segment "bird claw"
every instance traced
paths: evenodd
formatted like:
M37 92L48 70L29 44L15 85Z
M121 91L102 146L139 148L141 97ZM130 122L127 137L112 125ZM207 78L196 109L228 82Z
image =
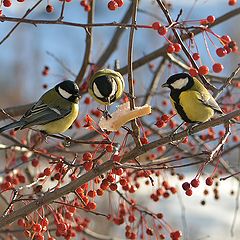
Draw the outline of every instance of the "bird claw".
M186 131L187 129L187 135L190 136L193 134L193 127L197 124L191 124L187 127Z
M135 98L136 100L136 97L129 93L125 92L124 92L127 97L134 100Z
M108 110L107 109L103 110L98 108L97 109L102 112L104 118L107 120L110 118L112 118L112 117Z

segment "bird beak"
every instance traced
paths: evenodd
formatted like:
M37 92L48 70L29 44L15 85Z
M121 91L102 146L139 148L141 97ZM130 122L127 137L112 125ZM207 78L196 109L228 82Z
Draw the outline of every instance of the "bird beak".
M161 85L162 88L167 87L169 87L168 83L165 83Z

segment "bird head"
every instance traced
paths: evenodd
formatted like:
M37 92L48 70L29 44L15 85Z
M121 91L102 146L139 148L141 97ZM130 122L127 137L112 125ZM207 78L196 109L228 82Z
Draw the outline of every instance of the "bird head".
M78 102L80 98L78 85L75 82L68 80L62 82L57 85L56 85L55 89L59 95L65 99L66 99L71 102L78 103Z
M166 83L162 84L162 87L167 87L171 89L172 90L177 90L181 91L189 89L194 85L194 81L192 77L189 74L185 73L177 73L179 74L175 74L169 77Z

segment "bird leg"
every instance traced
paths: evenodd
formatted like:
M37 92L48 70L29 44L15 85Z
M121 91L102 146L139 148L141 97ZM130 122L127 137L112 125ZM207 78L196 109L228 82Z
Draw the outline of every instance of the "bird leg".
M109 112L107 108L107 107L106 105L104 110L97 108L98 110L102 112L103 116L106 120L110 118L112 118L110 113Z
M197 125L196 123L190 123L186 130L187 130L188 137L189 136L193 134L192 129L193 131L193 127Z
M175 129L174 130L170 135L169 137L170 137L171 142L174 142L174 136L177 132L178 130L185 122L184 121Z
M64 138L63 146L64 145L66 147L70 147L71 143L71 137L67 136L63 134L59 133L60 136Z
M124 93L128 98L132 99L136 99L136 97L131 94L124 91Z

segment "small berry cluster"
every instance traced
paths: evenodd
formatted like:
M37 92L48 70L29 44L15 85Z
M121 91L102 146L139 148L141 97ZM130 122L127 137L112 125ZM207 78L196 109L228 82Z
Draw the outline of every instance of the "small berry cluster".
M166 126L169 121L170 121L171 117L166 114L164 114L160 117L157 117L157 120L155 124L158 128L162 128Z
M90 1L88 0L89 1L85 0L81 0L80 3L81 6L85 8L83 9L87 12L89 12L91 9L91 4L90 6L91 0Z
M193 178L195 179L192 179L190 183L188 182L184 182L182 185L183 190L185 190L185 194L188 196L191 196L192 194L192 189L191 187L195 188L199 187L200 183L199 179L197 178ZM213 180L212 177L207 177L205 181L206 185L211 186L213 184Z
M162 182L162 186L158 188L155 192L151 194L150 198L154 201L156 202L159 201L160 197L167 198L171 197L170 196L170 194L174 194L173 195L177 193L177 188L173 186L170 186L169 182L165 180Z
M122 0L112 0L108 2L108 9L112 11L114 11L120 7L122 7L124 5L124 1Z

